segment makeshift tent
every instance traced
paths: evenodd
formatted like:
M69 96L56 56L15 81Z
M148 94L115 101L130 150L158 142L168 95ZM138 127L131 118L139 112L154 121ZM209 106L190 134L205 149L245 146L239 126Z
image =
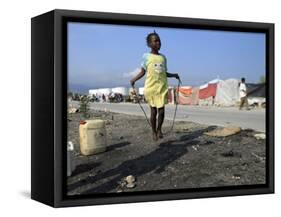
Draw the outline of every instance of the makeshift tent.
M174 104L175 102L175 91L173 87L169 87L168 90L168 103L170 104Z
M199 105L213 105L214 103L214 97L216 96L217 88L217 84L219 81L220 80L216 79L205 84L200 86L199 89L199 96L198 94L199 100Z
M191 103L191 105L198 105L199 103L199 88L198 87L194 87L193 89L192 87Z
M218 80L217 79L212 81L211 81L208 83L204 85L200 86L199 91L199 99L205 99L207 98L216 96L217 84Z
M228 79L224 81L223 80L219 80L217 84L217 89L214 101L215 105L220 106L235 106L240 99L239 98L239 81L236 79Z
M199 93L199 105L207 105L226 106L235 106L239 101L239 81L236 79L232 79L222 80L216 79L211 81L204 85L200 86Z
M192 87L190 86L183 86L179 88L176 89L178 90L176 90L179 95L178 96L178 104L184 105L188 105L192 104Z

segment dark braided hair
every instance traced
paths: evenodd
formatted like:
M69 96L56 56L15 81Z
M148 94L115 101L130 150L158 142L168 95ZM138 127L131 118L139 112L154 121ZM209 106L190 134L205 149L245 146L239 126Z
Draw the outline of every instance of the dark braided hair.
M155 29L153 33L149 33L146 38L147 45L149 45L150 41L152 36L157 36L155 37L161 38L159 36L155 31Z

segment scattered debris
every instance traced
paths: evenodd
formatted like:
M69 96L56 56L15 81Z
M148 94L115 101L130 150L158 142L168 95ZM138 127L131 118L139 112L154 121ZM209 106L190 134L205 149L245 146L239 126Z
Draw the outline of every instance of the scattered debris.
M105 123L106 125L110 125L111 123L111 121L110 120L106 120Z
M126 177L125 181L127 182L126 187L129 188L134 188L136 185L135 180L136 182L136 178L134 176L130 175Z
M240 157L241 159L242 156L240 152L235 152L237 151L229 150L231 151L227 151L221 154L223 157Z
M214 142L212 141L207 141L203 144L206 145L214 144ZM199 146L199 145L198 144L198 146Z
M79 109L75 108L68 108L68 113L71 114L78 113L79 111Z
M239 127L224 127L226 128L218 129L217 129L213 131L204 133L205 135L217 137L225 137L239 133L241 130L241 128Z
M67 148L67 176L71 176L73 171L75 170L76 166L75 160L74 145L72 142L73 141L68 141Z
M125 186L128 188L134 188L136 185L136 183L129 183Z
M193 145L192 148L196 151L198 151L199 147L199 145Z
M258 140L262 139L266 139L266 137L265 133L258 133L260 134L255 134L254 137Z
M241 179L241 175L237 174L234 174L232 177L232 179L239 180Z
M265 161L266 158L264 157L262 157L254 153L250 153L261 161Z
M124 192L123 191L123 189L122 188L118 186L117 190L115 191L118 193Z
M119 186L117 187L116 192L119 193L124 191L124 188L128 188L129 189L136 187L136 178L132 175L130 175L124 178L119 182L118 181Z

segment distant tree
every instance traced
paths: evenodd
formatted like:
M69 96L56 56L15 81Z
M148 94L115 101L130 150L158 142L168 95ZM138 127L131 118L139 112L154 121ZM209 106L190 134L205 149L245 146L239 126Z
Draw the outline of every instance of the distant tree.
M261 77L260 75L259 83L265 83L266 82L266 78L263 74Z

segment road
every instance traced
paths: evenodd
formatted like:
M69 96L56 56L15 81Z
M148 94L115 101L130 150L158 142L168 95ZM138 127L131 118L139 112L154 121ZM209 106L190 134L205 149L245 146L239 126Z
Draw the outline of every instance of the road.
M210 125L227 126L238 126L244 128L242 129L248 128L256 130L261 132L265 132L266 123L265 122L265 109L256 109L248 111L245 110L239 111L238 108L207 107L178 105L176 117L176 121L190 121L198 123ZM143 112L138 104L126 103L91 103L90 106L91 109L100 110L105 110L113 112L144 116ZM171 120L172 120L174 115L175 105L165 105L165 118ZM149 108L147 104L142 104L143 107L148 117L150 116L150 112ZM73 104L77 106L77 102L72 102Z

